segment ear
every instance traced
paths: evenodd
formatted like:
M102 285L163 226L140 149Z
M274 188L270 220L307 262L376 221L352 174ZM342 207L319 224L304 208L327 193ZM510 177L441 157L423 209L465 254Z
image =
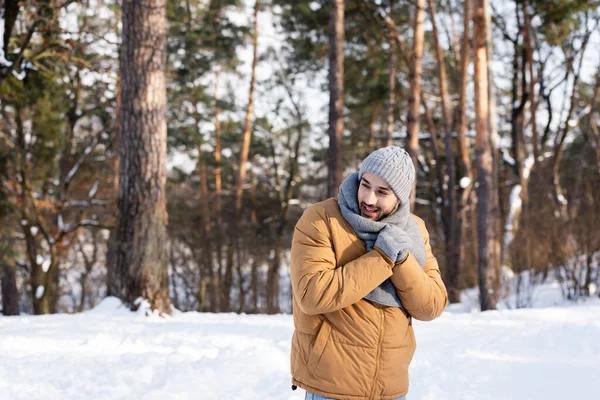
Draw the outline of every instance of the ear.
M393 210L390 214L392 214L397 211L400 207L401 203L396 196L397 201L395 206Z

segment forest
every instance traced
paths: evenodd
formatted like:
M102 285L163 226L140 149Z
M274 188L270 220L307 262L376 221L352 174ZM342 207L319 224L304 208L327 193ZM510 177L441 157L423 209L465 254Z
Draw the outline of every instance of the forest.
M463 290L477 287L481 310L531 307L537 285L552 279L559 285L565 299L575 301L600 295L600 3L592 0L294 0L24 0L3 0L0 15L0 287L3 315L76 313L92 308L108 296L115 296L135 310L144 299L158 312L187 311L277 314L291 312L289 252L295 224L307 206L336 195L340 184L373 149L395 144L409 151L418 174L411 201L412 211L426 222L451 303L459 302Z

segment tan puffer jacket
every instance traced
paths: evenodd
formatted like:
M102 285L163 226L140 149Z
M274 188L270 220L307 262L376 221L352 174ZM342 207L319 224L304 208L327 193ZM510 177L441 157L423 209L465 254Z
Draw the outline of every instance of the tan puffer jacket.
M441 278L437 260L432 254L428 233L422 220L414 216L421 228L427 253L426 265L424 270L411 254L403 261L395 263L378 248L366 253L365 246L342 216L335 197L307 208L296 226L291 249L291 278L293 294L293 314L295 329L292 340L291 367L293 385L323 396L342 400L393 399L408 394L408 370L416 345L410 317L398 308L382 306L362 298L390 276L402 303L411 316L420 320L432 320L441 314L447 303L447 293Z

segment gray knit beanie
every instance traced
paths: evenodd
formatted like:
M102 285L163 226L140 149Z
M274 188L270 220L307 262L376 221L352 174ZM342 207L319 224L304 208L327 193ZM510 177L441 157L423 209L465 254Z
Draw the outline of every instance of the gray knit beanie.
M368 172L374 174L387 182L395 194L401 202L408 200L412 189L415 178L415 168L411 158L405 150L396 146L388 146L374 151L365 158L360 167L359 174L359 179L362 178L363 173Z

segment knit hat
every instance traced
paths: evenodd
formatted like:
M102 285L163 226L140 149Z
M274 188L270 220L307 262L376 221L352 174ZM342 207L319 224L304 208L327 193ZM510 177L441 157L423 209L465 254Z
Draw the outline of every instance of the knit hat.
M408 201L415 178L415 168L411 158L405 150L396 146L389 146L378 149L369 154L361 164L359 172L359 179L361 179L363 174L367 172L374 174L387 182L400 201Z

